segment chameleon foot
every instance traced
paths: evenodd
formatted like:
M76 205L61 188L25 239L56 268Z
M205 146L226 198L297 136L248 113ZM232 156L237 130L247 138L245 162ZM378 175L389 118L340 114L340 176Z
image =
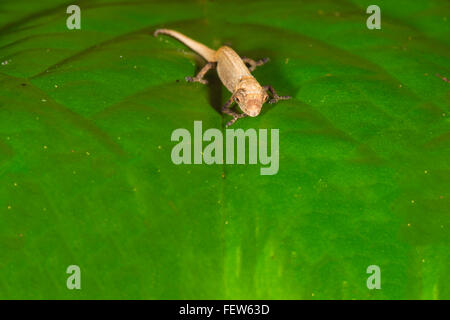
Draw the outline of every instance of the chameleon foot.
M207 80L195 77L186 76L185 79L188 82L198 82L204 84L208 84L208 81Z
M270 58L267 57L259 60L257 61L254 60L246 57L242 57L243 62L248 64L249 66L248 68L250 72L252 72L257 68L255 67L263 65L269 61L270 61Z
M199 72L195 77L192 77L188 76L185 78L187 82L198 82L204 84L208 84L208 81L203 78L208 71L216 66L216 63L210 62L208 62Z
M240 114L240 113L235 112L232 110L230 108L234 100L232 96L222 107L221 110L223 114L231 115L234 118L228 122L227 121L226 127L229 127L239 119L248 116L244 113Z
M271 60L270 59L269 57L264 57L266 58L261 59L257 61L256 60L256 65L259 66L263 65Z
M271 104L277 103L280 100L288 100L292 98L291 96L279 96L278 95L274 96L271 100L270 99L268 103Z
M264 86L263 88L267 91L269 91L272 95L272 99L267 103L272 104L277 102L280 100L287 100L291 99L291 96L279 96L276 92L272 86Z

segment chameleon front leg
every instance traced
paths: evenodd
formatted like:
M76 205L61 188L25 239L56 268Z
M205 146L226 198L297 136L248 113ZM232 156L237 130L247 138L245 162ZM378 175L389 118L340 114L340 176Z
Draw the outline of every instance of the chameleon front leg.
M230 110L232 112L227 114L229 114L233 116L233 120L232 118L228 123L227 121L226 127L228 127L235 123L238 119L243 118L247 116L245 113L237 113Z
M229 108L232 104L234 101L234 97L232 96L225 104L221 109L222 113L230 115L234 118L228 122L227 121L226 127L229 127L239 119L247 116L247 114L243 113L239 113L235 112Z
M256 61L250 58L244 57L242 57L243 62L249 65L249 71L252 72L256 69L257 66L259 66L263 65L269 61L271 60L267 57Z
M269 86L263 86L264 90L269 91L272 95L272 99L268 102L271 104L278 102L280 100L287 100L291 99L291 96L279 96L276 92L274 88L272 86L268 85Z
M203 78L208 71L216 66L216 63L212 62L208 62L198 73L195 77L191 77L189 76L185 77L186 81L189 82L198 82L203 84L207 84L208 82L207 80L203 79Z

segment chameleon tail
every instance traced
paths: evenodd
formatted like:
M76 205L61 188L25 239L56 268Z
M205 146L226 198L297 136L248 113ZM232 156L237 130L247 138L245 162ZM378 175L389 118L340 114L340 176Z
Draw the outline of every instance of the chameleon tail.
M164 29L158 29L154 32L154 36L161 34L165 34L170 36L178 40L200 55L209 62L216 62L216 58L215 55L216 51L211 49L208 47L188 37L174 30Z

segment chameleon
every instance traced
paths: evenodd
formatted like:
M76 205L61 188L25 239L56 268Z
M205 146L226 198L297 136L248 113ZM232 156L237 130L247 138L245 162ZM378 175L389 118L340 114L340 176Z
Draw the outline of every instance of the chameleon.
M240 57L230 46L221 46L218 50L214 50L174 30L166 29L157 29L154 33L155 37L161 34L169 35L184 44L205 59L207 63L203 66L196 76L192 77L188 76L184 79L189 82L198 82L204 84L209 83L203 78L209 70L216 68L219 77L224 86L233 94L222 107L220 111L233 117L226 125L227 128L241 118L248 116L255 117L260 114L263 104L267 101L272 104L282 100L287 100L291 98L290 96L279 96L271 85L261 86L251 73L255 68L268 62L270 58L266 58L256 61L246 57ZM242 113L235 112L231 108L234 102L238 105ZM270 101L268 91L272 96Z

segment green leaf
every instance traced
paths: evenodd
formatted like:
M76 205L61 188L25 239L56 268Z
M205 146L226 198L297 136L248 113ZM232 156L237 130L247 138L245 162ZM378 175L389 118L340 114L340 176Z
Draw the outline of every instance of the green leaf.
M1 0L0 9L0 97L0 299L449 299L450 229L449 175L450 171L449 90L450 64L449 1L380 1L382 30L366 29L368 1L236 1L138 1L99 0L81 1L81 30L68 30L66 7L72 3L57 0L23 1ZM230 95L211 71L209 86L185 82L183 77L194 75L205 62L180 43L166 36L152 37L153 31L160 27L175 29L215 49L227 43L241 55L257 59L270 56L271 61L253 72L262 85L272 85L282 95L291 95L294 99L264 106L261 116L241 119L231 128L280 129L280 167L277 175L260 176L261 165L175 165L171 160L171 132L180 127L193 132L193 121L201 119L203 128L223 128L228 119L217 112ZM68 265L80 265L82 291L66 289ZM371 265L381 266L381 290L368 290L366 268Z

